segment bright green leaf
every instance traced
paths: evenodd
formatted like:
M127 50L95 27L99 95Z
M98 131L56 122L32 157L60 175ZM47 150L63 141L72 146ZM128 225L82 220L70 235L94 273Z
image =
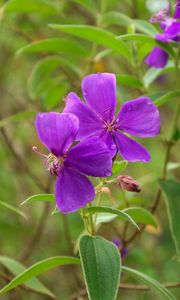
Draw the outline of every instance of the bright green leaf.
M7 124L21 121L27 121L27 119L32 119L32 117L34 117L36 113L31 111L26 111L24 112L20 112L5 118L0 121L0 128L1 128L7 125Z
M131 53L128 46L119 40L117 40L115 35L112 33L96 27L87 25L65 25L51 24L50 27L54 29L62 31L81 38L85 39L94 43L102 45L108 48L112 49L124 57L125 57L129 60L131 57Z
M136 270L123 266L122 269L123 272L126 272L133 276L142 282L146 285L151 289L157 293L161 298L163 300L167 299L168 300L176 300L176 299L171 292L167 289L161 284L152 278L145 274Z
M46 201L44 202L55 202L55 195L53 194L38 194L34 195L28 198L21 203L21 205L26 204L27 204L38 201L42 202Z
M164 95L155 100L154 103L156 106L160 106L164 104L169 101L173 101L175 99L180 96L180 91L170 91L172 92L168 92Z
M115 300L117 295L118 287L120 281L121 263L120 254L116 246L112 243L98 236L93 237L91 236L84 236L80 239L79 248L80 256L82 264L83 272L87 290L88 292L89 300Z
M11 273L16 276L22 272L24 272L26 269L22 264L11 258L4 256L0 256L0 264L1 264L9 270L10 272ZM55 298L55 297L38 279L34 278L25 283L25 285L33 290L43 294L48 295L53 298Z
M175 244L177 255L180 259L180 224L179 220L180 214L180 183L176 182L172 180L160 180L160 185L165 195L166 203L171 233Z
M11 205L3 201L0 201L0 206L5 208L15 213L20 215L26 219L27 219L27 216L24 214L26 213L24 213L18 209Z
M92 0L71 0L74 2L79 4L89 11L92 15L96 15L97 13L97 8L94 1Z
M135 88L139 89L143 87L143 86L142 82L138 79L131 75L124 74L118 75L120 74L116 75L117 81L118 84L121 85L127 86L131 88Z
M114 161L113 166L112 175L113 173L112 177L115 177L121 174L122 171L127 167L128 163L128 161L124 160L120 161Z
M28 268L24 271L18 275L4 287L0 290L0 295L2 295L20 285L23 284L34 277L35 277L49 270L62 265L77 264L81 263L79 262L81 261L77 258L73 257L60 256L56 256L41 261L35 264Z
M32 1L26 0L9 0L4 6L3 8L4 12L13 13L24 13L37 12L43 14L53 14L57 13L57 8L51 1L45 0L30 0Z

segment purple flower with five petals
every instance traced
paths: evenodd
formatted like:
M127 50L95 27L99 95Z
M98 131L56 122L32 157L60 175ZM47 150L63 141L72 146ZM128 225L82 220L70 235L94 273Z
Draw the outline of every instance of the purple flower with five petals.
M69 213L75 211L85 206L86 204L94 199L95 195L94 187L90 181L86 176L102 177L111 176L112 162L109 150L108 150L106 145L97 137L91 137L72 147L72 145L76 138L79 128L79 122L77 117L72 114L51 112L49 113L38 113L36 118L35 125L38 135L43 145L47 147L50 152L49 156L42 154L45 159L45 163L52 176L57 175L56 189L55 193L57 206L62 213ZM34 146L34 150L39 153L36 149Z
M179 42L180 40L180 22L176 19L180 18L180 1L178 0L177 0L175 12L173 18L170 17L170 5L165 9L162 10L155 15L150 19L151 23L160 23L160 26L163 31L164 32L155 35L156 40L164 43L168 43L173 41L175 42ZM163 68L167 64L169 56L168 53L161 48L157 46L155 46L146 59L145 62L152 67L157 68Z
M146 149L138 143L126 135L126 134L142 138L152 137L160 133L160 118L159 113L156 107L149 98L145 97L138 98L124 103L121 108L116 117L115 118L116 100L116 78L114 74L108 73L98 73L96 74L92 74L85 77L82 82L82 91L85 101L86 102L81 101L79 97L73 92L69 93L66 99L66 106L63 112L68 112L72 113L78 117L80 126L77 137L80 141L89 136L98 135L107 145L110 150L113 158L117 151L118 151L124 159L132 162L139 161L148 162L150 159L150 155Z

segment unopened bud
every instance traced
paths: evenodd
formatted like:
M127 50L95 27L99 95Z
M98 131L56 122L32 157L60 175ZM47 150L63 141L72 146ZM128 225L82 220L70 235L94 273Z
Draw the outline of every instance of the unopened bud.
M130 176L125 175L121 175L117 177L118 181L118 185L121 186L122 189L132 192L140 192L141 190L139 183L136 181Z

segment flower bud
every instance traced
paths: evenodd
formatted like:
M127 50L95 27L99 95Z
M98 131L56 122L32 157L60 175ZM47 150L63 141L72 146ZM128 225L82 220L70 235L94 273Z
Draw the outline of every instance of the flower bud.
M122 189L125 190L132 192L140 192L141 190L139 183L136 181L130 176L125 175L121 175L117 177L118 181L118 185L121 186Z

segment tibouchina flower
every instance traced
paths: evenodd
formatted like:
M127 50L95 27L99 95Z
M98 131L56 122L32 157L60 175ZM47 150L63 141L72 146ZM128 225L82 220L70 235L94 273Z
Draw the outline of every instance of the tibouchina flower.
M170 17L170 6L166 9L162 10L155 15L150 19L151 23L160 23L161 29L163 29L163 32L155 35L155 39L164 43L168 43L173 41L175 42L179 42L180 40L180 22L176 19L180 18L180 1L178 0L176 4L176 7L175 12L173 18ZM145 63L155 68L164 68L167 63L169 58L168 53L156 45L147 57Z
M61 212L66 213L75 211L85 206L86 204L94 199L95 195L94 187L90 181L85 175L89 176L102 177L111 176L112 162L111 157L106 145L97 137L92 137L85 140L79 144L72 147L72 143L75 141L79 127L79 122L77 117L71 114L51 112L49 113L38 113L36 118L35 125L38 135L43 145L47 147L50 152L49 156L43 155L46 158L45 163L52 176L57 175L56 189L55 193L57 206ZM36 147L34 150L37 152Z
M125 134L143 138L152 137L160 133L160 118L159 113L156 107L149 98L145 97L138 98L124 103L116 116L115 117L116 101L116 78L114 74L108 73L98 73L96 74L92 74L85 77L82 82L82 91L85 101L86 102L81 101L79 97L73 92L69 93L66 99L66 106L63 112L69 112L75 114L79 120L80 128L77 137L80 141L81 140L89 136L98 135L107 145L111 152L112 156L114 156L118 150L121 156L126 160L133 162L137 161L148 162L150 159L150 155L146 149L138 143Z

